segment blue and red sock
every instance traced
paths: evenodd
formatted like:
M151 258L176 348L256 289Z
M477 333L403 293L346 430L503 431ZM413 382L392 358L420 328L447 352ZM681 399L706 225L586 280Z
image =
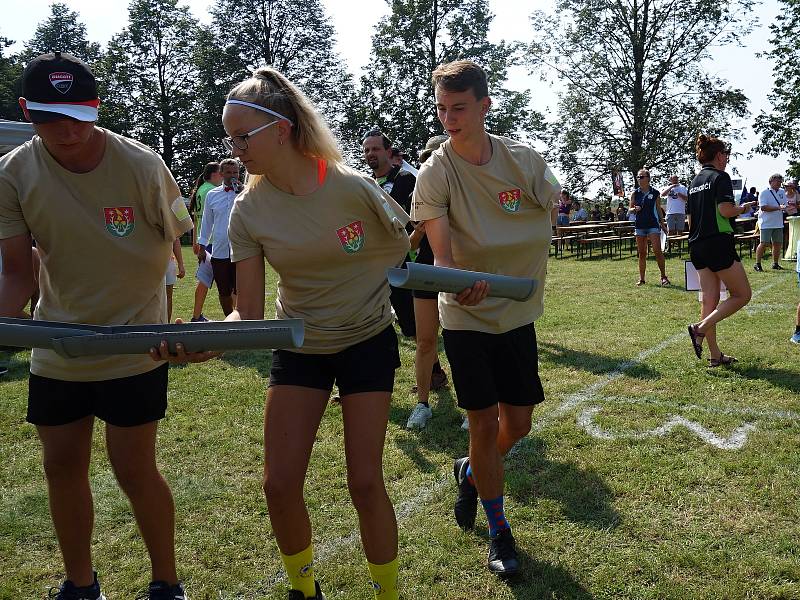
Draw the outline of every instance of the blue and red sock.
M495 537L501 530L510 529L510 525L504 513L504 496L502 495L492 500L481 500L484 509L487 517L489 528L490 536Z

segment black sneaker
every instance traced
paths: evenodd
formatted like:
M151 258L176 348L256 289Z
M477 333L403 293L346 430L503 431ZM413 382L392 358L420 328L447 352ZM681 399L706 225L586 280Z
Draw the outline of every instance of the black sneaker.
M325 600L325 597L320 588L319 583L315 580L315 594L312 598L307 598L301 591L297 590L291 590L289 591L287 600Z
M754 267L754 271L759 272L763 272L763 269L760 263L755 263Z
M180 581L174 585L170 585L164 581L154 581L149 584L147 593L139 596L135 600L189 600Z
M454 513L457 524L464 530L468 530L473 528L475 523L477 511L478 495L477 489L469 481L467 477L467 469L469 465L469 456L454 460L454 475L458 488L458 495L454 505Z
M773 263L772 267L772 270L784 270L784 269L781 265L777 263Z
M506 577L516 575L519 571L519 562L514 539L510 529L503 529L491 540L488 556L488 567L491 572L502 577Z
M73 582L69 580L65 580L59 588L51 588L49 592L49 598L56 600L107 600L101 592L97 577L97 573L93 572L94 580L93 585L80 587L75 586Z

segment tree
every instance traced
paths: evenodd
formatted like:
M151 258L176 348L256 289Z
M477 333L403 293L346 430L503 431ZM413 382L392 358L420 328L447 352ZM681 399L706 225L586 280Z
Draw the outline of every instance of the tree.
M744 93L730 88L726 81L704 70L701 61L709 57L710 46L719 47L738 42L737 26L745 16L752 21L753 0L733 0L721 3L716 0L558 0L553 15L535 12L532 17L533 31L542 32L529 46L529 64L544 75L555 76L562 87L558 109L558 118L549 131L547 156L564 170L568 185L580 189L616 170L634 175L643 166L659 172L689 172L694 164L694 140L700 131L737 139L740 130L733 122L748 115Z
M391 0L392 13L379 22L372 40L371 60L367 68L368 74L361 78L358 107L350 117L352 121L359 121L362 129L374 124L379 125L395 143L415 156L431 136L442 132L435 113L434 93L431 84L431 73L440 64L458 59L472 59L487 71L490 93L494 102L487 121L488 130L503 135L525 136L537 131L541 125L541 115L529 109L530 92L518 92L504 88L508 68L518 62L518 45L505 43L495 44L489 42L487 36L493 18L486 0Z
M217 115L221 115L222 104L219 100L237 83L248 77L258 67L269 65L277 69L300 88L316 105L336 134L342 135L342 124L345 120L345 107L353 92L352 78L334 49L335 31L320 0L220 0L210 9L213 16L212 28L218 49L215 66L216 74L215 86L224 88L223 95L210 95L209 100ZM212 77L207 77L206 86L210 84Z
M773 107L771 112L761 112L755 120L754 131L762 137L754 151L774 156L785 152L790 155L788 174L793 177L800 177L800 140L797 134L800 123L800 99L795 92L800 81L800 50L796 47L795 35L787 35L787 24L795 23L800 16L800 0L780 0L782 20L769 24L771 49L763 54L774 61L773 71L774 79L773 88L768 97Z
M93 67L100 57L101 53L99 44L88 41L85 25L78 22L78 13L70 10L66 4L56 2L50 5L51 15L38 25L33 36L26 44L19 58L25 63L38 55L55 51L59 51L71 54Z
M106 93L104 118L117 130L132 137L156 150L184 187L188 187L202 166L203 156L207 155L206 140L196 126L197 105L194 101L194 91L197 85L198 70L193 61L200 25L190 14L187 6L178 6L177 0L133 0L129 6L129 26L110 40L108 51L101 69Z
M21 94L21 77L23 65L15 55L6 55L6 49L14 44L15 42L4 37L0 37L0 118L10 120L21 120L23 116L17 100Z

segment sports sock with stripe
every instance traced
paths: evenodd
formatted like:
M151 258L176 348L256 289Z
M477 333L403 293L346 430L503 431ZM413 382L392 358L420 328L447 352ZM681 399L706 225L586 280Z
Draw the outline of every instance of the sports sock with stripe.
M510 529L510 525L505 517L504 508L504 495L492 500L486 500L480 499L486 514L488 522L490 535L492 537L496 536L499 531L506 529Z

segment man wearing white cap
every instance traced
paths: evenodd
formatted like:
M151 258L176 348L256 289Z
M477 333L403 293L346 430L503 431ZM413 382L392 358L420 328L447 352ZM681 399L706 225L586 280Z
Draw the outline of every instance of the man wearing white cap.
M22 317L34 284L30 239L35 237L40 255L40 299L33 314L34 319L103 325L162 323L166 320L164 273L174 240L193 226L175 181L161 158L146 146L95 126L99 103L94 75L83 62L62 52L37 56L23 72L21 107L38 135L0 159L0 249L5 260L0 279L0 316ZM93 506L88 474L95 417L106 422L106 448L117 480L129 499L152 563L152 581L145 597L151 600L185 600L185 593L177 578L174 554L174 504L170 490L155 463L156 425L166 412L168 365L145 356L125 355L66 359L48 350L34 348L31 359L27 418L36 428L42 445L51 514L67 575L55 598L59 600L104 600L92 566L91 549Z

